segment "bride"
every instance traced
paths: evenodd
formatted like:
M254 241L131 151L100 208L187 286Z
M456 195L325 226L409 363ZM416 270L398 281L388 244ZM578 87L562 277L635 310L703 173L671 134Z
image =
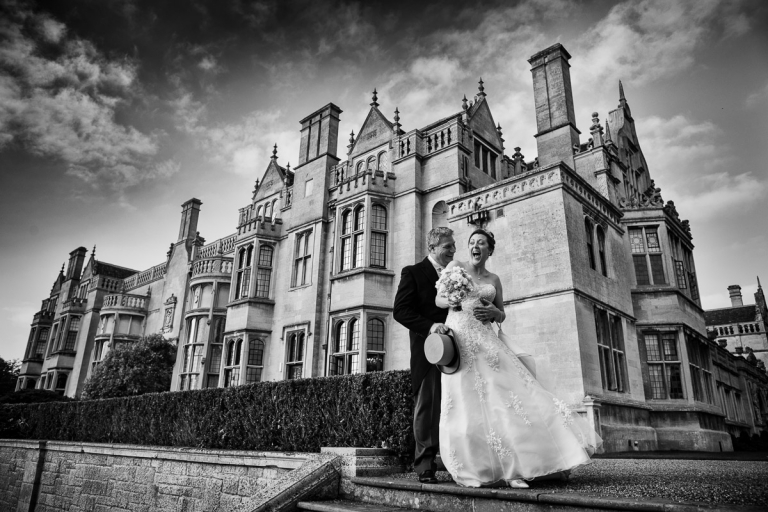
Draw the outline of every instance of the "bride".
M484 265L494 250L495 240L491 233L478 228L469 237L469 262L452 261L446 268L438 285L454 267L459 266L471 277L472 289L458 308L451 308L446 322L460 350L461 366L456 373L442 376L442 397L439 430L439 444L443 462L457 484L464 486L475 487L506 483L514 488L528 488L523 480L567 470L588 463L596 447L588 445L588 423L541 386L505 343L498 337L490 322L502 323L505 317L501 283L498 276L488 271ZM441 308L450 307L447 298L437 294L436 303Z

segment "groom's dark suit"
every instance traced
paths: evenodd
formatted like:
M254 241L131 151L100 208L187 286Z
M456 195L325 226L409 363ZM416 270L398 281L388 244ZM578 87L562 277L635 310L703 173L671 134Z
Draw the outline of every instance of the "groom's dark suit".
M435 470L435 460L439 447L440 387L440 373L437 367L428 362L424 353L424 343L433 324L446 322L448 309L439 308L435 305L436 291L435 285L439 276L428 257L417 264L403 268L394 304L393 315L395 320L409 329L410 343L410 361L412 376L412 387L415 401L414 420L414 434L416 445L414 468L418 474L426 470Z

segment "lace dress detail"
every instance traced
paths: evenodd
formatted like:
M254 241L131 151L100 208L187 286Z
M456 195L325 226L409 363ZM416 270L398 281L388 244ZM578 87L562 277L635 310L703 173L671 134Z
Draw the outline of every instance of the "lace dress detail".
M493 302L497 289L491 284L476 284L463 302L459 311L451 310L445 324L452 329L461 353L461 367L455 374L442 376L442 407L440 425L440 445L446 467L459 485L475 487L518 478L528 479L569 469L589 462L589 452L595 448L587 445L586 440L597 436L587 434L589 427L587 422L541 386L506 344L498 337L492 324L483 324L474 318L474 309L483 299Z

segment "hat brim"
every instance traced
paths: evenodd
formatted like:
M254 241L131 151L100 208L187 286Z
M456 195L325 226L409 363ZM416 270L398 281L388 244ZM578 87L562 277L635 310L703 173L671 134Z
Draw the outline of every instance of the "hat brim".
M451 336L450 338L453 344L454 352L454 356L452 360L446 365L442 365L438 364L436 365L440 372L446 375L450 375L454 374L460 369L461 363L460 351L455 339Z

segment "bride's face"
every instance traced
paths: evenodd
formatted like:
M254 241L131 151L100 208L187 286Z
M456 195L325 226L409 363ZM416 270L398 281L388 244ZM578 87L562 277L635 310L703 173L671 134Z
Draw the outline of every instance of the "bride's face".
M475 265L485 263L490 255L490 248L486 236L482 234L479 233L472 235L469 241L469 262Z

